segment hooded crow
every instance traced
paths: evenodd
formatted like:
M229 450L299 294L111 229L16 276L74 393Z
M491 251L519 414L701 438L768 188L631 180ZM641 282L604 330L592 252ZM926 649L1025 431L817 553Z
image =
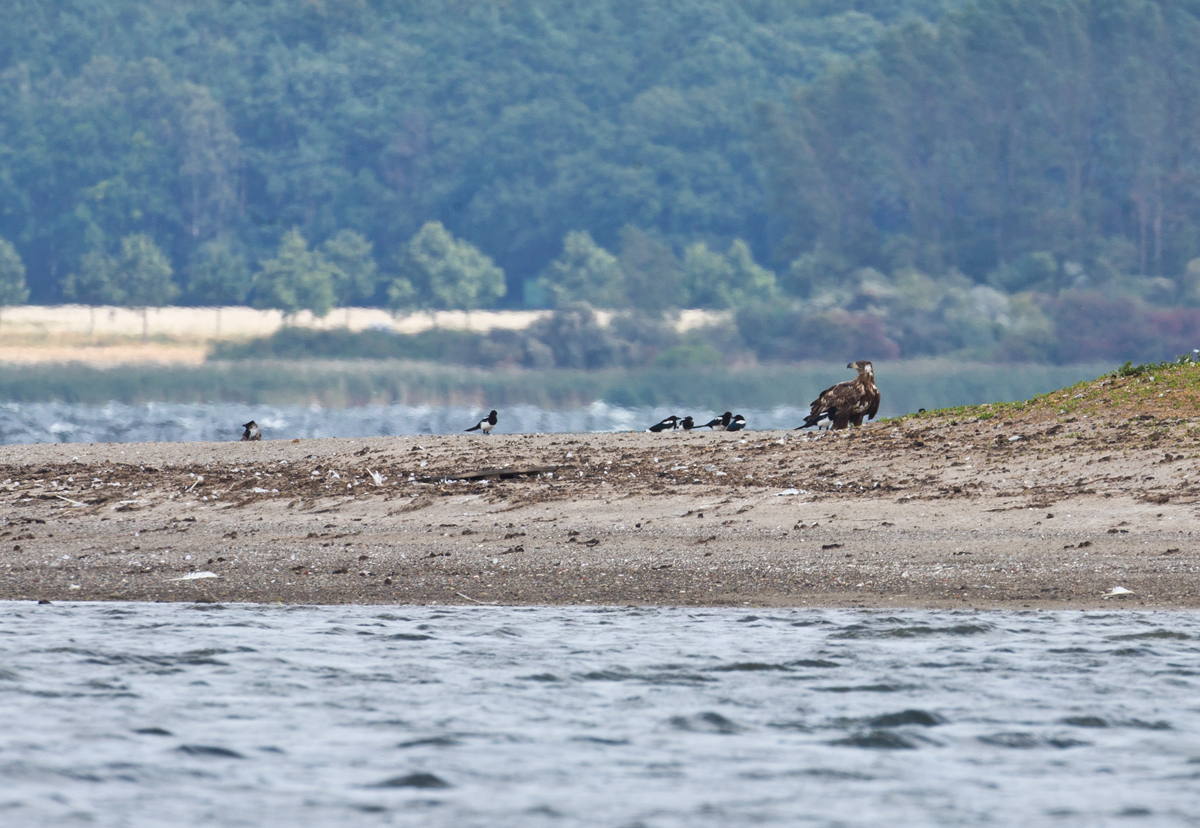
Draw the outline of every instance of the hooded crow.
M465 430L465 432L477 431L481 431L485 434L490 434L491 430L496 426L498 419L496 410L492 410L487 417L483 418L474 426Z
M258 426L256 422L252 420L243 425L244 431L241 437L241 441L257 441L261 440L261 434Z
M746 425L746 421L743 415L738 414L733 416L726 430L731 432L743 430Z
M724 431L728 429L732 418L732 413L727 411L722 415L699 427L708 427L715 431Z

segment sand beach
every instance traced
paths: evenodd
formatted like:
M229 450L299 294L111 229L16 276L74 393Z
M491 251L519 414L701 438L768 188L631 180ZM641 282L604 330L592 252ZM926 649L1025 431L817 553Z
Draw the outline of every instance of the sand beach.
M1200 607L1199 418L1193 416L1190 368L1180 369L1173 395L1169 376L1099 380L1020 406L984 406L879 422L841 433L783 432L449 436L308 440L266 439L257 443L62 444L0 447L0 569L1 599L326 603L557 604L1036 608ZM1116 586L1130 592L1105 599Z

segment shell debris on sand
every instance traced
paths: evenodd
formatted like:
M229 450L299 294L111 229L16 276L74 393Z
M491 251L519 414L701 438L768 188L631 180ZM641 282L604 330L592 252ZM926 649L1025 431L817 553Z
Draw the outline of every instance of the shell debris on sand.
M221 577L216 573L207 571L189 572L181 577L167 579L168 582L191 581L196 580L211 579Z

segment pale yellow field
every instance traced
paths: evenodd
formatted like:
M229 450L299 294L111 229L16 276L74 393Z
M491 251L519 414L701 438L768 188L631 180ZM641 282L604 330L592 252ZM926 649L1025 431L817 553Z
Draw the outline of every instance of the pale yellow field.
M0 315L0 363L81 362L107 365L150 362L196 364L203 362L209 343L214 340L242 340L270 335L284 325L282 312L244 307L204 308L166 307L146 311L147 340L143 342L143 319L141 311L118 307L90 307L78 305L40 306L6 307ZM376 327L410 335L433 327L484 332L497 328L522 330L551 312L547 311L438 311L394 316L386 310L371 308L340 308L319 319L304 311L291 320L293 326L318 329L346 327L357 332ZM674 322L681 331L718 321L727 315L699 310L684 310ZM606 325L613 314L603 311L596 313L601 323Z

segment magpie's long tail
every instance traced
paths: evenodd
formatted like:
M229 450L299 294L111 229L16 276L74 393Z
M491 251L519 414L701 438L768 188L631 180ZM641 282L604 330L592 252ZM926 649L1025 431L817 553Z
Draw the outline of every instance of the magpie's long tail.
M793 430L799 430L818 426L821 421L826 419L832 422L836 416L837 411L834 407L826 410L809 414L802 425Z

